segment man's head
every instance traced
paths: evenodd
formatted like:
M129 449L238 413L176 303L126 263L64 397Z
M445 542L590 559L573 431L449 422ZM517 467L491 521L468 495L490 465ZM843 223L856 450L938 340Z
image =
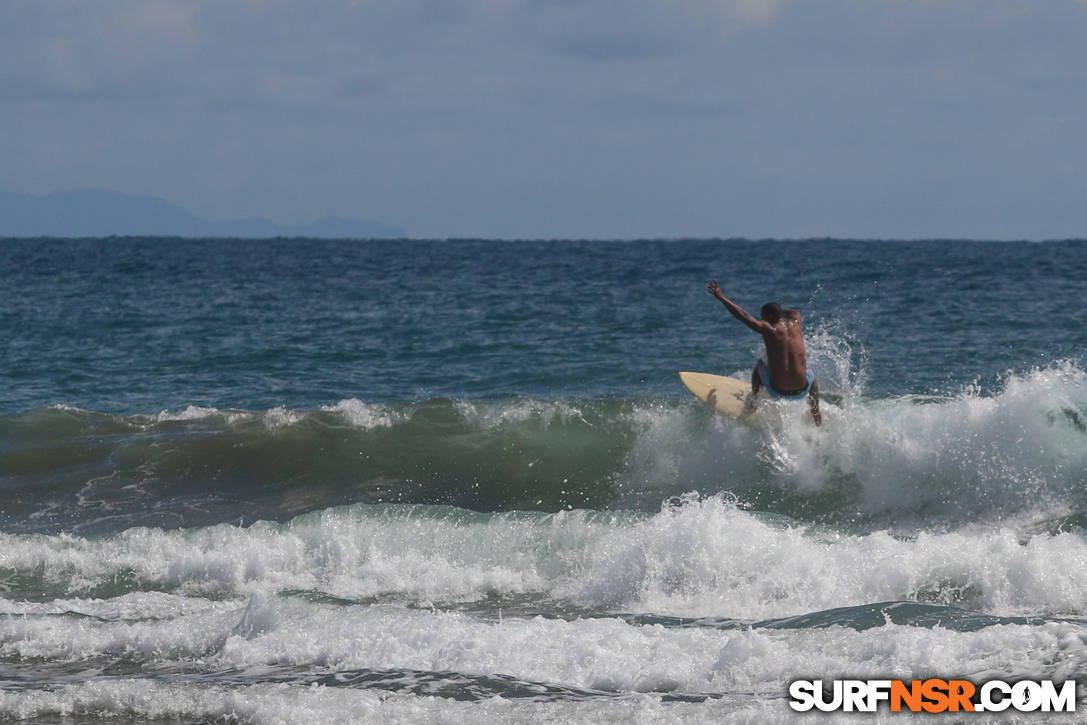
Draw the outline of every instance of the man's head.
M770 302L763 305L760 312L761 318L766 321L772 323L776 323L783 315L783 308L776 302Z

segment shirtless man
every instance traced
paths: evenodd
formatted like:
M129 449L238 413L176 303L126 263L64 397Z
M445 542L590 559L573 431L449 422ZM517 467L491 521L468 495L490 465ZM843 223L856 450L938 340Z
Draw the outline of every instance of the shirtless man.
M762 336L766 349L768 364L760 358L752 374L752 397L748 400L752 404L761 387L765 387L769 395L774 398L799 399L807 396L815 425L821 425L822 420L819 408L819 392L818 383L806 368L806 353L801 326L802 316L797 310L783 310L777 302L764 304L760 312L761 319L756 319L741 307L724 296L715 279L708 284L708 291L723 304L734 317Z

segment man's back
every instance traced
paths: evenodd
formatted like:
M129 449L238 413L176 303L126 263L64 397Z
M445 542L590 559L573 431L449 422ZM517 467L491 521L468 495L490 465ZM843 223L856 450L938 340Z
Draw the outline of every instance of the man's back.
M802 330L802 317L797 310L785 310L781 318L769 326L769 329L762 332L767 354L767 363L776 388L780 390L792 390L804 388L807 384L806 373L806 353Z

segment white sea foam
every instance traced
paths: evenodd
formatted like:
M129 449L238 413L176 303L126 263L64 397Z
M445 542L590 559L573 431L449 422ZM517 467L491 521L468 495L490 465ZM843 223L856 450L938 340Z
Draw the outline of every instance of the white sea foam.
M801 484L816 488L831 476L852 478L860 484L861 504L868 511L932 512L936 518L971 519L1004 513L1059 507L1071 496L1082 497L1082 484L1087 476L1087 436L1075 417L1087 421L1087 373L1068 364L1009 377L1002 391L990 396L973 389L947 400L934 403L906 398L866 404L851 404L831 415L824 437L794 424L779 434L799 460L790 471Z
M136 714L148 719L256 723L263 725L354 725L358 723L412 724L418 723L520 725L587 723L698 725L717 722L726 725L859 722L870 723L934 722L932 714L883 711L861 715L798 714L789 709L785 699L748 696L713 699L697 703L663 701L659 696L638 694L586 700L540 702L532 699L508 699L497 696L483 701L461 701L431 696L410 696L370 690L276 684L231 688L192 684L162 683L151 680L123 679L93 682L46 691L0 692L0 712L21 720L82 716L88 721L113 717L123 721ZM1038 723L1053 722L1053 713L1004 714L1000 717L971 718L971 722ZM1060 723L1087 722L1082 713L1060 715Z
M346 599L387 598L409 602L467 602L498 596L532 594L617 611L757 620L882 601L917 600L950 604L1001 615L1087 613L1087 568L1068 563L1087 560L1087 542L1078 532L1030 535L1010 527L968 527L901 538L882 531L853 535L794 527L743 510L723 497L694 498L652 516L574 512L552 515L508 514L484 515L430 507L349 507L303 516L286 525L262 523L245 529L223 525L188 532L136 528L110 538L91 540L69 535L33 536L0 535L0 568L41 574L46 586L79 597L120 578L136 582L140 589L158 589L189 596L240 597L255 591L316 590Z
M805 402L763 401L760 405L760 425L742 426L722 416L691 417L674 408L640 407L633 422L639 434L627 457L626 486L633 491L689 490L732 491L745 498L774 492L799 506L822 505L815 497L830 494L838 496L831 515L843 520L854 510L858 517L904 528L1020 518L1087 508L1087 372L1068 362L1008 377L1000 390L986 394L973 387L953 397L870 399L847 395L838 405L824 400L825 425L819 429L808 423ZM625 498L624 503L644 506L645 500Z
M273 430L291 426L296 424L305 419L306 415L304 412L289 409L283 406L278 406L265 412L261 420L267 428Z
M139 662L153 660L159 668L173 664L210 671L262 672L273 666L292 672L398 672L458 673L465 676L500 675L524 682L602 692L631 693L672 693L755 698L766 701L780 698L793 678L816 673L821 677L912 678L938 673L981 679L1072 679L1087 676L1087 628L1077 624L1000 625L969 633L889 624L861 632L839 627L785 630L727 630L634 625L615 619L508 619L487 622L459 613L410 610L392 606L333 606L281 598L255 600L231 613L194 613L163 622L104 622L36 617L0 621L0 654L6 657L39 658L75 664L107 658ZM183 699L210 691L191 688L170 691L168 687L129 702L130 711L149 713L197 705ZM0 701L0 712L27 716L38 707L57 706L59 693L5 694ZM132 697L118 682L93 682L68 690L69 697ZM283 685L265 688L253 704L272 707L274 690L303 691ZM719 712L710 704L702 715ZM418 699L417 708L435 705Z
M586 421L585 414L576 404L565 401L551 401L527 398L496 402L457 400L455 409L471 424L487 429L529 421L537 421L546 425L555 422Z
M99 622L85 618L44 616L3 617L0 621L0 657L24 661L77 662L99 658L112 658L137 662L183 660L206 657L218 651L227 635L239 622L238 611L225 611L208 608L174 616L167 619Z
M178 411L163 410L151 418L154 423L199 420L224 415L218 408L189 405L185 409Z
M108 599L56 599L44 602L16 601L0 597L0 615L14 615L35 617L68 614L73 614L107 620L168 619L200 612L219 610L233 611L237 605L228 601L218 601L197 597L189 597L152 591L148 592L132 592Z
M1087 569L1062 563L1087 558L1087 540L1075 533L1033 536L1023 545L1016 530L975 528L943 533L923 533L912 539L899 539L883 531L865 535L821 534L783 526L742 511L718 497L668 510L633 527L611 531L597 540L581 576L569 579L571 597L589 603L695 616L713 614L748 619L776 617L872 602L921 599L1003 614L1087 611Z
M768 723L796 722L783 700L710 700L700 703L664 703L659 696L637 694L588 700L540 702L532 699L506 699L499 697L467 702L431 696L411 696L373 690L278 684L264 684L235 688L184 683L166 683L145 679L98 680L49 690L0 692L0 714L24 721L51 717L83 717L91 719L143 717L149 719L258 723L262 725L354 725L358 723L412 724L423 722L471 725L490 723L497 725L565 724L579 722L638 724Z
M91 411L85 409L67 404L61 403L55 403L49 406L50 409L75 413L87 413Z
M219 418L229 425L240 423L254 418L256 414L247 411L223 409L193 405L189 405L185 409L178 411L163 410L157 414L145 418L154 424L173 422L183 422L207 420L215 418Z
M634 625L615 619L516 619L488 622L453 612L406 611L398 607L326 607L280 600L266 604L268 627L250 636L229 635L213 664L242 668L264 665L297 666L319 663L337 670L408 670L473 674L500 673L527 681L606 691L713 693L754 692L766 695L782 693L797 672L818 672L829 676L889 676L908 678L922 672L951 672L989 677L1074 678L1087 674L1087 628L1077 624L1003 625L970 632L892 625L859 632L839 627L792 630L720 630L709 628L669 628L658 625Z
M368 403L354 398L342 400L332 406L322 406L322 410L341 414L350 425L366 430L391 427L408 419L407 414L384 405Z

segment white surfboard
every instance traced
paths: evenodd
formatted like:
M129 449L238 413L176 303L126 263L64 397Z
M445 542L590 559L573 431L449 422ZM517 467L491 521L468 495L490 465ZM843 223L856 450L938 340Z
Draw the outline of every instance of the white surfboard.
M758 413L746 404L751 394L751 382L713 374L693 372L680 372L679 376L686 387L698 398L720 412L745 422L751 422Z

